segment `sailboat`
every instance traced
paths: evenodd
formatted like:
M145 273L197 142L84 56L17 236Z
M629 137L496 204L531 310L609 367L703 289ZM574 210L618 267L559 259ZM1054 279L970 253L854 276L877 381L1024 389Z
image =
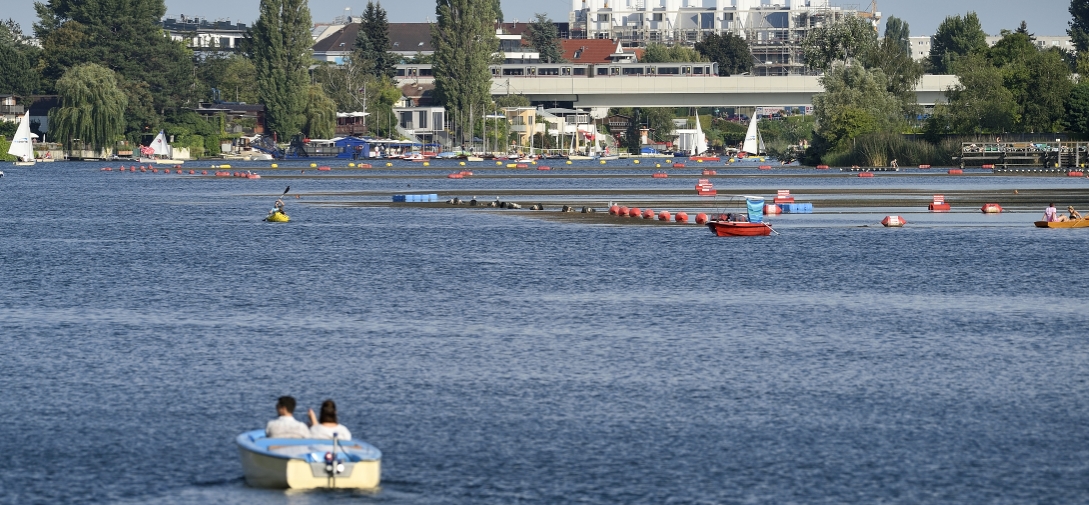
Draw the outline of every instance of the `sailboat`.
M695 117L696 131L696 139L692 155L690 156L690 160L695 161L720 161L720 158L716 156L704 156L708 148L706 137L702 129L697 109Z
M172 148L167 141L164 132L162 129L149 146L141 148L142 155L139 159L140 163L155 163L176 165L184 163L184 160L172 159Z
M753 114L742 147L742 152L752 155L764 155L766 151L762 137L759 132L757 124L757 114Z
M22 118L13 137L7 153L17 157L19 160L13 163L17 166L31 166L35 164L33 147L30 129L29 108Z

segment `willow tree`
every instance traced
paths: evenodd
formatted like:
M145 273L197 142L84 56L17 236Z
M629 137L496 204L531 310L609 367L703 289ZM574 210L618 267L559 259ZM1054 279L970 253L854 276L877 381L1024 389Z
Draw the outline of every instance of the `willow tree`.
M266 125L269 130L278 133L282 139L298 133L305 120L304 113L308 98L307 89L309 85L308 69L311 62L311 15L306 0L260 0L260 15L251 30L258 99L266 106Z
M304 115L305 117L304 131L310 138L332 138L335 134L337 104L323 92L322 84L311 84L307 93L307 101Z
M89 144L96 150L100 150L119 138L124 132L127 97L120 88L114 71L94 63L86 63L71 68L55 83L60 100L60 107L52 109L49 113L50 127L53 137L70 145L74 139L78 139L84 144Z
M433 64L436 91L455 121L457 131L463 133L471 131L471 109L481 110L482 104L491 103L491 75L489 66L492 56L498 49L499 42L494 30L496 19L495 0L437 0L437 21L432 27L432 42L435 47Z

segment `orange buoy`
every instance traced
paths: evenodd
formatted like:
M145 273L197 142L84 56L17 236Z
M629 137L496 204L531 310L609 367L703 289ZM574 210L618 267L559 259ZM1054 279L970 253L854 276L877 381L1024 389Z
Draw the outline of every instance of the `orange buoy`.
M886 227L902 227L907 222L900 216L894 216L890 215L885 217L881 222L882 225Z
M547 166L538 166L537 169L539 170L543 170L548 171L546 170L551 170L551 167Z
M658 217L659 221L669 222L671 217L669 212L667 211L663 211L659 212Z
M678 212L675 216L675 222L680 223L687 223L688 221L688 217L687 213L683 212Z
M708 222L708 218L706 214L704 213L698 213L695 220L697 224L701 224L699 225L705 224Z
M961 169L950 169L946 172L950 175L959 175L963 174L963 170ZM993 164L992 167L993 169Z
M1084 173L1081 171L1069 171L1066 176L1073 177L1083 177Z
M710 169L705 169L702 171L702 175L706 176L713 175L717 175L717 171Z
M931 167L931 165L927 164L923 164L918 166L919 169L930 169Z
M1003 212L1003 208L997 203L985 203L981 208L981 212L989 214L994 214Z
M194 175L195 174L195 170L192 170L192 168L189 172L190 175Z
M461 175L466 177L473 176L473 172L466 170L464 170L458 173L462 174Z
M654 219L655 215L654 211L650 209L647 209L643 211L642 217L647 220Z
M460 173L452 173L447 175L447 178L452 179L462 179L464 176Z
M781 212L781 208L776 204L765 204L763 212L765 215L779 215Z
M616 205L614 205L609 208L609 214L614 215L614 216L618 215L620 211L620 207Z
M874 177L874 173L872 172L860 172L857 177L864 178L872 178Z
M201 175L207 175L207 170L202 170L201 173Z
M757 168L760 170L770 170L772 167L769 165L761 165Z
M176 169L176 174L181 174L183 173L182 170L178 169Z
M524 163L517 163L516 165L515 163L515 168L528 168L528 164Z
M618 210L618 214L617 215L621 217L627 217L629 212L629 208L624 206L620 206Z
M629 209L628 213L628 217L637 217L641 215L641 211L638 207L633 207Z
M330 171L331 169L330 167L326 166L322 166L318 167L319 172L320 171Z
M685 164L683 163L673 163L673 168L685 168Z
M816 166L816 169L823 170L829 169L829 167L830 166L821 164Z
M994 169L996 165L992 164L985 164L981 166L981 168L986 169Z
M372 168L372 165L370 164L356 164L357 168Z
M667 178L668 174L664 172L656 172L651 176L654 178Z

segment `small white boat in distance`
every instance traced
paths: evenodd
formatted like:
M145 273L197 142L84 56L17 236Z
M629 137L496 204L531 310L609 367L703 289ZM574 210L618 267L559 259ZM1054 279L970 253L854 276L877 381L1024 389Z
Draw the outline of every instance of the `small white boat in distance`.
M19 166L31 166L35 164L33 147L32 142L32 135L30 129L29 108L20 121L16 131L12 138L8 151L9 154L18 158L14 165Z
M303 489L326 488L376 489L380 482L381 451L365 442L353 440L266 438L264 430L255 430L240 434L236 439L247 484L253 487Z

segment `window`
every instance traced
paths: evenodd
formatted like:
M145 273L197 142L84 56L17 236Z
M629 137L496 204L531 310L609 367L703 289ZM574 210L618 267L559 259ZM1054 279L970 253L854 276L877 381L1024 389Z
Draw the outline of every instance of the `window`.
M700 28L706 30L714 28L714 13L700 13Z
M680 71L679 67L658 67L656 72L660 75L679 75Z
M510 76L517 76L524 75L524 68L503 68L503 75Z
M623 75L644 75L644 68L638 68L624 67L623 70Z
M420 75L423 76L433 76L433 70L430 68L423 68L421 69L420 70Z
M698 75L702 75L703 73L703 67L695 67L694 70L694 74Z
M412 127L412 113L407 111L401 113L401 127L411 129Z
M418 113L419 120L418 129L427 129L428 121L428 112L424 111Z
M663 13L654 13L652 19L652 20L656 22L660 22L663 21Z
M609 75L609 69L606 67L599 67L601 68L597 68L597 75L604 76Z
M561 75L568 76L572 75L572 68L570 67L562 67L561 70Z
M586 74L586 70L588 70L584 67L578 67L573 69L574 73L574 75L579 76L585 76Z
M598 22L609 22L609 14L605 14L599 13L597 19Z

